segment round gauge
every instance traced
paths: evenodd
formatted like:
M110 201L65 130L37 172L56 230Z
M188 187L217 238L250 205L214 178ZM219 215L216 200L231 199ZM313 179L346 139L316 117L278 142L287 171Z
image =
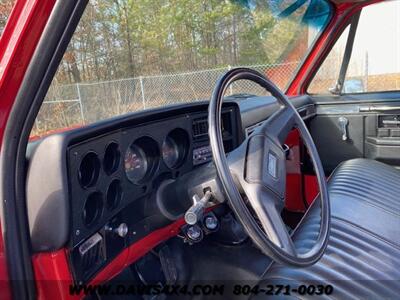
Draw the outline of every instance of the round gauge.
M179 148L176 142L169 136L168 135L162 146L162 156L165 163L169 168L174 168L179 162L180 156L179 152Z
M137 182L141 180L146 176L148 168L148 163L145 152L138 145L132 144L126 152L125 156L124 161L126 176L133 182Z
M154 173L157 168L159 160L160 154L157 142L149 136L144 136L134 141L128 149L125 154L124 162L126 175L129 180L134 183L137 184L143 183L143 181L149 179Z
M172 169L180 167L184 162L187 156L189 149L189 142L190 144L189 136L186 131L180 128L178 128L171 131L166 137L163 143L162 148L162 157L164 162L168 168Z

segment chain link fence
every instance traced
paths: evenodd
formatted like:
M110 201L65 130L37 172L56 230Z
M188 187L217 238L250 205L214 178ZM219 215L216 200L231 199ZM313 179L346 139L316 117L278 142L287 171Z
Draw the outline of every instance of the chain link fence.
M79 126L134 111L180 103L208 100L218 78L231 67L157 76L147 76L125 79L92 83L83 83L68 85L62 85L52 84L47 94L34 126L32 135L40 135L44 133L62 128ZM297 67L298 61L283 64L247 66L250 68L255 69L268 76L283 90ZM228 95L244 93L246 94L265 95L266 91L250 81L239 81L232 84L227 91Z

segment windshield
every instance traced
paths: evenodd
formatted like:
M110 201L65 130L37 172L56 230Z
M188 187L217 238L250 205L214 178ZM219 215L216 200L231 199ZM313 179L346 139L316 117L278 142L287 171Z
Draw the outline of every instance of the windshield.
M130 112L178 103L208 100L218 77L229 69L238 66L245 66L256 69L270 77L281 89L285 88L307 51L329 20L331 6L323 0L272 1L262 0L160 0L156 1L142 0L94 0L89 3L61 63L32 129L31 136L40 136L62 129L73 128ZM229 89L228 94L266 94L261 89L245 82L236 82Z
M1 36L3 31L9 16L11 12L13 7L16 0L10 0L2 1L0 0L0 38Z

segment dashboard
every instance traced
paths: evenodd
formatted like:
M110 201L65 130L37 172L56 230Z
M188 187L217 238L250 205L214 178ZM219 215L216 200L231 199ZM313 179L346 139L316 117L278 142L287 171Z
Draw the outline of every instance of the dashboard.
M175 180L187 173L211 161L212 157L208 136L207 105L202 104L187 106L148 114L142 113L121 117L83 128L47 137L40 141L31 154L27 188L33 246L35 251L47 251L67 246L71 269L75 280L79 282L87 282L98 272L126 248L146 236L153 231L164 227L176 220L191 206L191 195L182 193L182 198L167 199L172 205L159 200L157 192L164 183ZM225 105L222 111L222 131L225 149L228 153L239 145L243 138L239 109L236 103ZM45 173L48 183L39 182ZM49 202L58 203L57 207L49 206Z
M207 168L212 158L208 135L207 102L179 105L129 114L96 123L85 127L51 135L29 144L27 155L27 206L32 248L35 253L54 251L65 248L73 279L80 283L88 283L126 250L159 229L164 230L175 223L192 204L191 195L184 185L175 185L178 190L170 197L159 197L159 193L169 182L192 176L190 172L199 168L198 177L202 178L200 168ZM222 108L222 132L225 151L229 152L236 148L252 130L263 123L277 108L276 100L272 97L229 98ZM315 116L315 108L308 98L300 97L292 100L304 120Z

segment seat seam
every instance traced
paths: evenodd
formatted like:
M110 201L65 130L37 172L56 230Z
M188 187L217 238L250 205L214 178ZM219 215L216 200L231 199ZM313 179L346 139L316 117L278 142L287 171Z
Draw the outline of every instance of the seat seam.
M391 242L384 238L369 230L365 229L365 228L360 226L345 219L339 217L333 216L332 218L347 224L350 226L354 227L354 228L371 236L378 240L379 240L394 248L396 248L399 252L400 250L400 246Z
M348 193L344 191L344 192L340 193L342 192L339 190L336 191L331 191L332 195L333 194L341 195L340 194L350 197L353 200L360 201L358 202L365 203L367 207L368 206L378 209L384 212L385 213L398 217L400 217L400 212L398 213L394 211L391 211L387 209L382 205L379 205L374 202L373 202L365 197L361 196L361 195L358 197L353 197L353 195L348 195ZM329 200L333 200L332 198L331 196ZM362 198L364 199L360 199L360 197ZM338 200L334 200L335 201L337 201Z

